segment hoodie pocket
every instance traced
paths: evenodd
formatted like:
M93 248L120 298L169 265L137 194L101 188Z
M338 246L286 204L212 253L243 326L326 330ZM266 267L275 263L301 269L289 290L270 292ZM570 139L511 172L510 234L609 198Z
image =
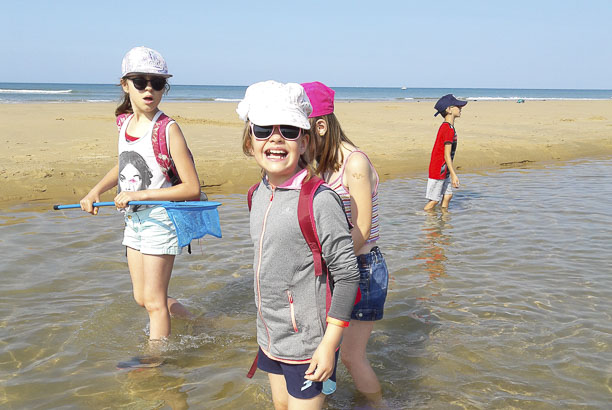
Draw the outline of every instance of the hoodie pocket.
M293 326L293 328L296 333L299 331L297 325L295 317L295 313L294 302L293 297L291 291L287 290L286 292L287 294L290 310L291 321Z

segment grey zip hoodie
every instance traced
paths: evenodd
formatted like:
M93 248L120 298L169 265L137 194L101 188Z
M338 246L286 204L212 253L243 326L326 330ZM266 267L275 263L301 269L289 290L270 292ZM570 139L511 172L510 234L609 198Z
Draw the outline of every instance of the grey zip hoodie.
M326 328L326 276L315 277L313 257L300 229L297 214L299 190L306 171L302 171L293 178L290 185L273 188L264 180L253 194L250 218L250 232L254 247L254 280L255 300L258 312L257 319L257 341L264 353L273 359L288 363L308 363L322 339ZM313 206L315 223L324 258L330 274L330 283L333 287L332 301L328 316L348 322L353 308L359 281L359 272L347 221L340 199L332 189L320 188L314 198Z

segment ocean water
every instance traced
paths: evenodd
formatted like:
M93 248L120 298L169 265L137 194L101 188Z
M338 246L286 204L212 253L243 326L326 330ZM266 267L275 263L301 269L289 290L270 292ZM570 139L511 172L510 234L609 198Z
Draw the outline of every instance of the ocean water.
M452 93L457 97L472 100L557 100L576 99L580 100L605 99L612 99L612 90L535 89L499 89L477 88L407 88L398 86L394 88L360 87L334 87L337 101L405 101L429 99L434 100L445 94ZM122 91L117 85L103 84L14 83L0 83L0 103L47 102L114 102L119 100ZM167 101L213 102L239 101L244 95L247 86L179 85L172 85L169 94L163 98Z
M403 178L382 183L380 190L381 247L392 273L384 320L376 323L367 354L380 380L386 407L396 409L481 409L500 408L559 409L609 409L612 396L612 216L606 201L612 194L612 158L603 160L577 161L535 169L511 168L489 173L461 175L462 188L458 190L448 212L423 212L425 179ZM252 280L252 251L248 236L248 216L244 195L216 195L213 199L224 203L219 209L224 239L206 238L193 246L193 254L178 257L169 291L197 316L192 320L175 320L163 367L136 371L116 370L116 363L142 353L146 340L146 313L133 302L121 238L122 217L107 207L96 218L78 211L36 211L29 205L0 211L0 408L39 409L126 408L130 409L271 408L267 377L259 370L251 381L245 377L256 350ZM328 409L366 408L364 400L355 390L346 369L340 364L336 392L325 402Z

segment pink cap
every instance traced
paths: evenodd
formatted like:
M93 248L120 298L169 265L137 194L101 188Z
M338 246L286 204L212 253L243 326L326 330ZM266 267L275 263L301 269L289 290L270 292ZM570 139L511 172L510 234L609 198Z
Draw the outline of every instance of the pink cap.
M301 84L305 90L308 97L311 103L313 110L309 117L311 118L330 114L334 112L334 99L335 91L320 82L310 82Z

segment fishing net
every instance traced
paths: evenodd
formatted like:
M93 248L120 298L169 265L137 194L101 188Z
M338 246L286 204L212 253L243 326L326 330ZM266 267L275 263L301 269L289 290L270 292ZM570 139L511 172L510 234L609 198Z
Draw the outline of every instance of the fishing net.
M201 238L208 234L220 238L222 237L217 207L220 203L193 201L191 202L185 202L165 203L161 204L166 210L176 229L178 240L178 245L181 247L187 246L192 240Z
M176 229L179 247L183 247L189 245L192 240L202 238L206 233L221 239L221 230L217 208L221 203L209 201L186 201L182 202L160 201L130 201L128 205L158 205L165 208ZM80 204L70 204L68 205L54 205L53 210L74 209L81 208ZM109 206L115 206L114 202L98 202L93 204L94 207Z

